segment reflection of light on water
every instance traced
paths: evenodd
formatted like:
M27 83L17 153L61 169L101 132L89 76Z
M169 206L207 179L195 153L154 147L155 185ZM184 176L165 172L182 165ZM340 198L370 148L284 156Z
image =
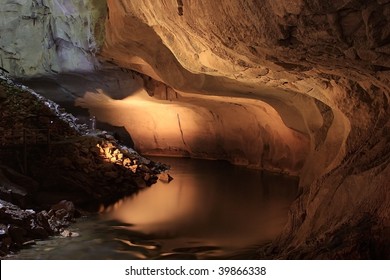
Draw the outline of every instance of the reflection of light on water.
M172 225L172 223L177 223L181 221L185 221L189 216L193 215L194 207L194 203L197 197L196 190L189 185L187 186L185 192L181 189L186 187L179 183L180 179L175 178L174 183L172 182L169 184L160 183L153 187L145 190L132 197L114 204L111 209L107 209L106 212L110 212L111 217L127 223L131 223L136 225L136 228L139 228L145 231L155 231L157 226L160 230L165 226Z
M126 199L121 199L119 200L115 203L111 205L105 207L102 203L102 205L100 205L98 212L101 213L106 213L114 211L118 209L122 205L125 200Z
M76 238L54 238L38 242L31 249L23 250L15 256L22 259L192 259L197 258L202 259L234 257L255 252L253 244L260 244L274 238L283 229L287 216L288 206L295 197L297 189L297 182L281 176L267 175L257 171L234 167L226 163L184 159L160 158L155 160L174 166L170 172L175 179L168 184L160 183L130 198L126 198L105 210L100 216L82 218L68 229L81 234Z
M212 162L188 160L188 166L181 166L171 171L174 179L171 183L165 184L160 182L148 189L142 191L135 196L124 199L107 211L109 218L131 225L130 229L153 235L155 239L164 238L164 247L173 249L182 246L186 247L191 246L188 241L196 241L203 244L236 248L253 244L259 241L270 240L280 232L286 220L288 207L294 196L294 188L283 186L286 182L276 182L273 187L263 182L261 172L240 169L239 172L234 172L235 168L229 165L220 166L216 163ZM174 161L184 161L180 159L170 159Z
M118 239L114 239L117 240L125 244L130 246L131 247L135 247L144 248L148 250L156 250L157 248L157 246L153 245L148 245L136 244L128 240Z

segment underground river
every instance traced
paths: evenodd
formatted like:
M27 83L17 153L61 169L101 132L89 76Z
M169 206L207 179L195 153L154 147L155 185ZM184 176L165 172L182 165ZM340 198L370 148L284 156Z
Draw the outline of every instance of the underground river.
M68 229L76 233L74 237L53 237L48 240L40 241L28 248L8 258L29 259L188 259L243 258L256 245L265 243L273 239L282 229L286 221L289 206L297 194L298 180L284 175L278 175L231 165L223 161L213 161L179 158L152 158L171 165L170 174L175 178L169 184L161 181L131 197L127 197L105 209L98 215L80 218Z

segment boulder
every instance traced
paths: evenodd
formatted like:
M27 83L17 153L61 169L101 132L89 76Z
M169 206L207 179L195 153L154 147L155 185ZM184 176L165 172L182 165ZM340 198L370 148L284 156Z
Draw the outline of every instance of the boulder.
M13 224L18 225L24 227L28 227L30 223L30 220L34 218L35 213L33 211L29 211L23 210L17 206L11 203L7 202L3 200L0 200L0 220L5 224Z
M169 173L165 172L164 172L160 174L159 173L158 178L159 180L165 183L168 183L173 180L173 176L172 178Z
M58 203L52 206L50 210L54 212L54 216L59 220L61 225L66 225L71 221L72 221L75 215L76 210L74 205L72 201L63 200Z
M42 227L40 226L36 226L32 228L29 233L30 234L32 238L37 239L45 239L49 237L49 236L48 232Z
M26 238L27 232L24 228L14 225L10 225L8 228L8 233L10 237L11 237L13 242L19 244L17 245L21 245L28 240Z

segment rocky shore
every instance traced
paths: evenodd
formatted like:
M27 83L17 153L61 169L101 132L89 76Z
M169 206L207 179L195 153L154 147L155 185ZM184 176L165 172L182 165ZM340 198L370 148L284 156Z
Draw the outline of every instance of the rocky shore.
M163 173L169 166L154 162L141 156L134 150L122 145L109 132L89 129L88 125L77 123L77 119L63 110L56 104L40 96L26 87L16 84L6 76L0 74L0 257L34 243L35 239L43 239L53 235L74 236L76 234L65 229L75 218L83 213L98 211L99 207L109 205L124 196L132 194L155 183L160 175L162 180L170 180L169 174Z

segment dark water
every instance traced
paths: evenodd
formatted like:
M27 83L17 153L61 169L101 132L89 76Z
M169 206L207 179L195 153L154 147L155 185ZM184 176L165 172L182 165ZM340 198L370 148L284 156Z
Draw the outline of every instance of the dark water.
M126 198L105 210L102 214L79 219L70 229L80 235L76 237L56 237L49 240L39 241L30 248L22 251L14 258L27 259L148 259L155 258L192 259L225 258L232 255L237 257L242 251L272 239L281 231L286 221L288 208L297 193L297 180L287 177L234 166L225 162L172 158L159 158L159 160L172 166L170 173L175 179L168 184L160 181L155 185L130 198Z

